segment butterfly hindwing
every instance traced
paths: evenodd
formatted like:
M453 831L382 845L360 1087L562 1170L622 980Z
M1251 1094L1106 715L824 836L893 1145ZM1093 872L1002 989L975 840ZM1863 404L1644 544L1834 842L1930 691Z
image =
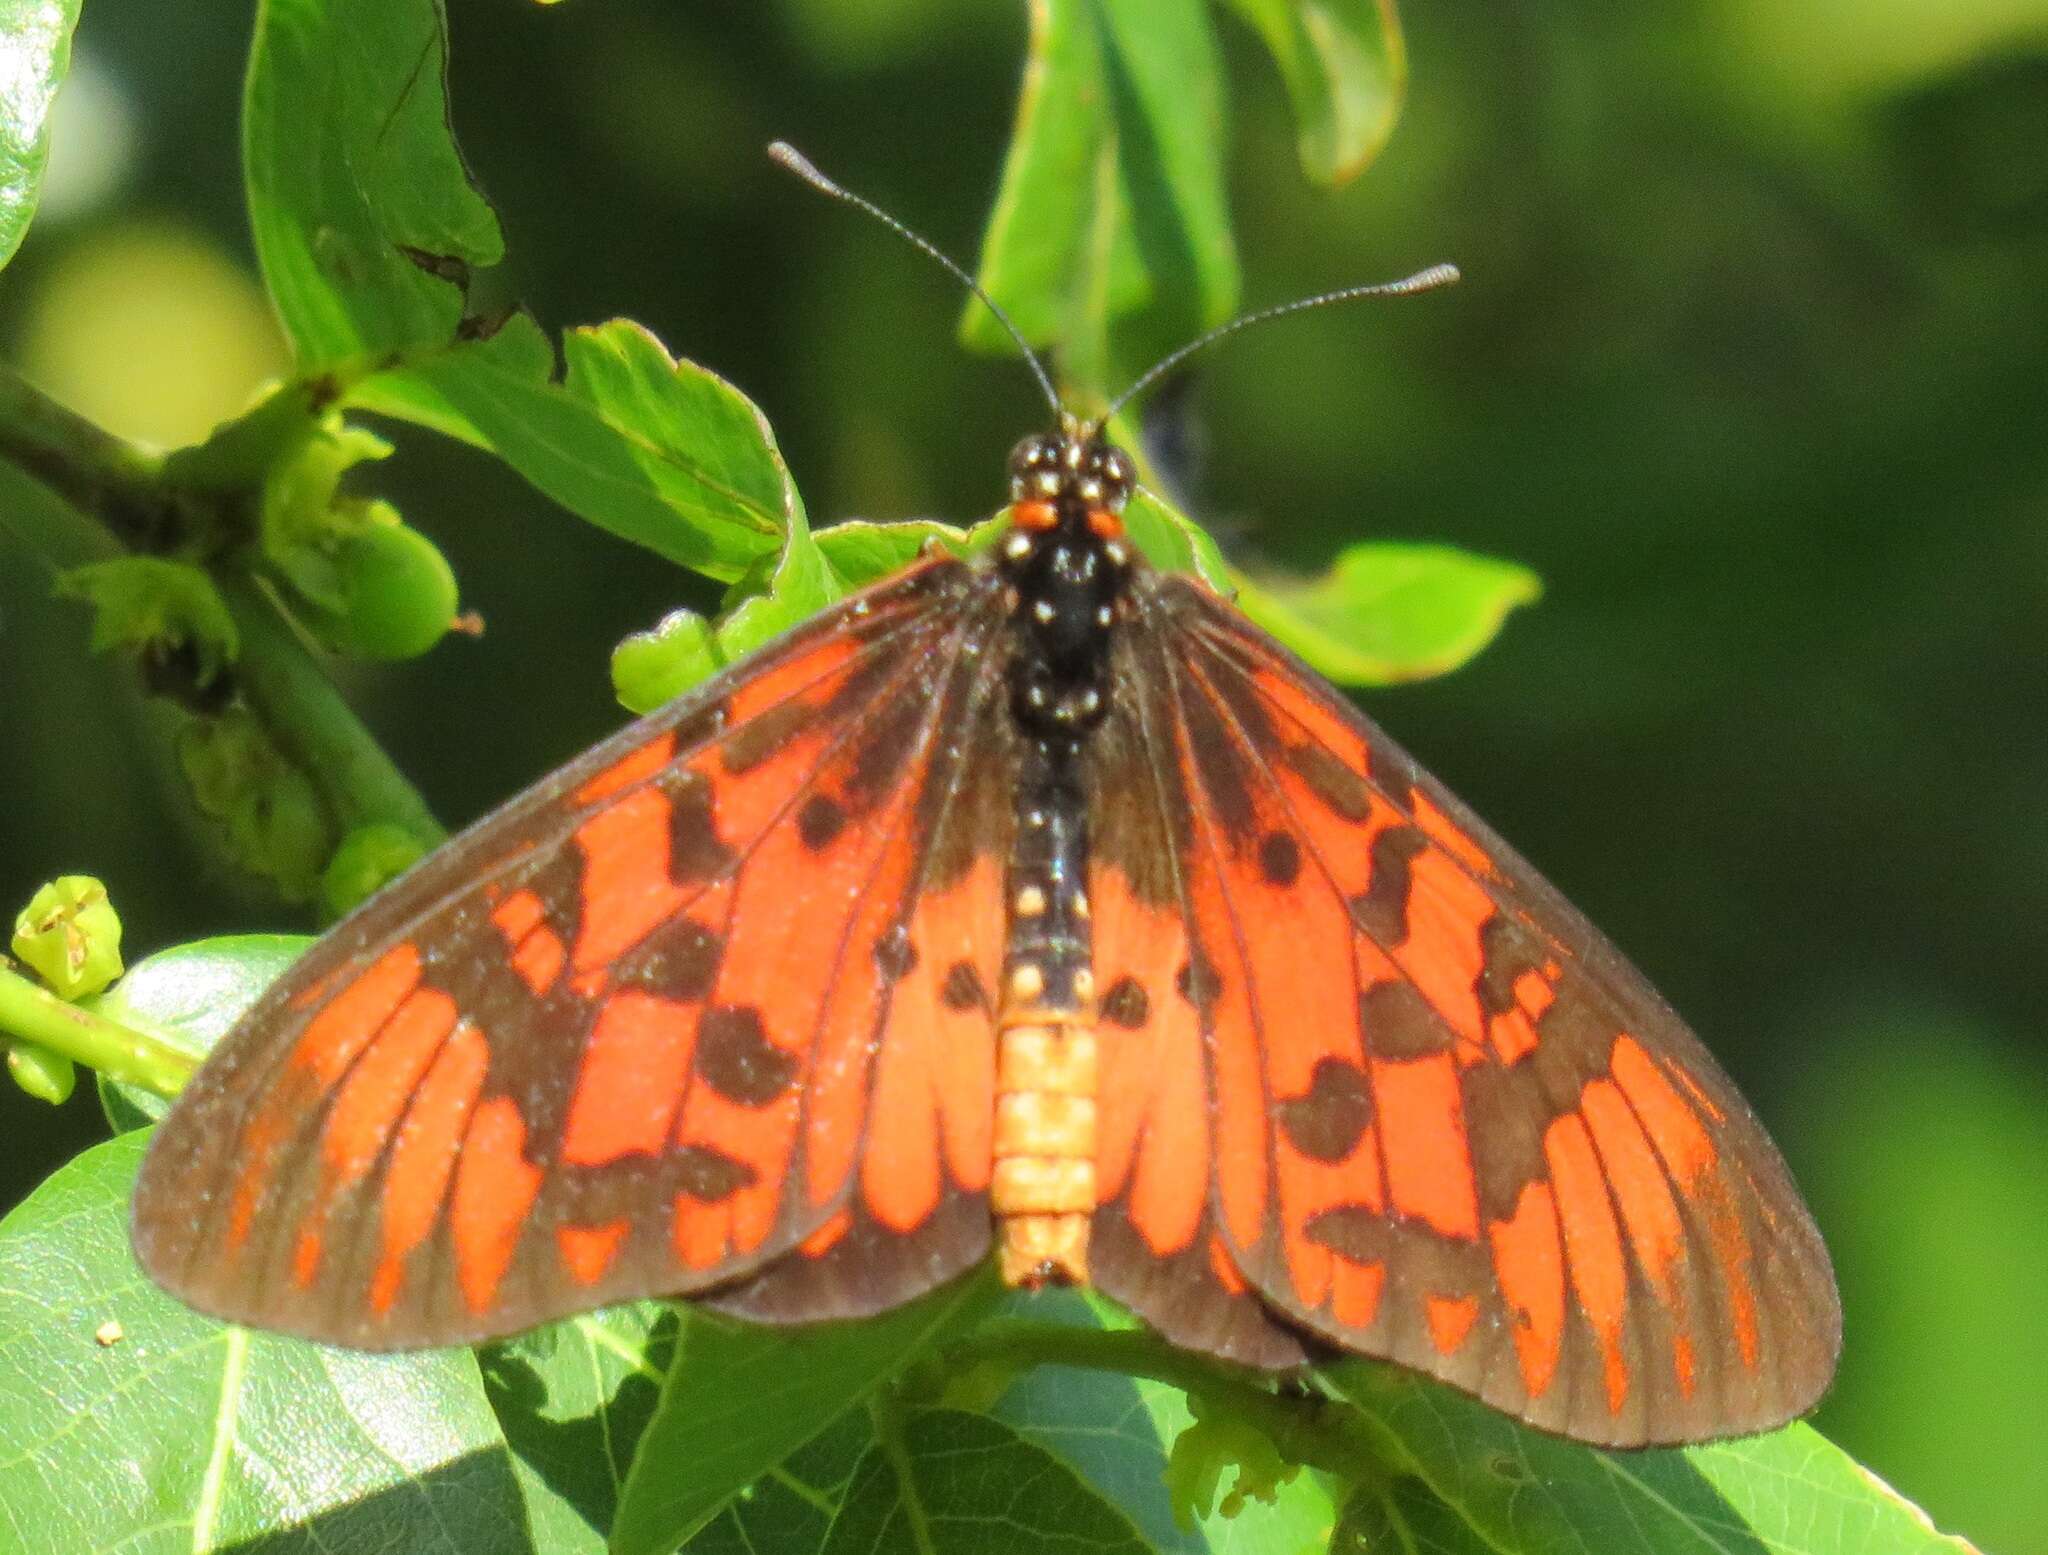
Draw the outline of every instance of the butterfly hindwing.
M955 1011L953 1065L893 1036L902 1010L930 997L911 948L931 923L935 962L993 968L1001 955L999 865L961 837L966 801L1003 782L1003 751L964 753L945 720L986 723L994 680L984 648L999 619L986 575L941 560L922 565L843 604L569 765L464 833L321 940L238 1024L159 1130L136 1192L133 1241L150 1273L193 1304L232 1320L381 1349L474 1340L617 1299L726 1285L794 1247L820 1258L853 1233L915 1244L867 1296L870 1308L905 1299L985 1248L987 1074L993 1020L987 1010ZM907 1166L869 1167L865 1144L879 1126L935 1146ZM792 1317L835 1316L829 1280L767 1304Z
M1153 848L1110 801L1098 795L1098 895L1106 1069L1118 1067L1118 979L1167 1008L1126 1042L1124 1061L1148 1068L1166 1049L1203 1067L1201 1090L1159 1080L1135 1103L1106 1099L1104 1251L1128 1246L1210 1271L1211 1320L1247 1288L1293 1324L1342 1347L1403 1362L1465 1388L1543 1427L1614 1444L1764 1429L1809 1405L1831 1371L1839 1320L1825 1254L1774 1147L1688 1030L1633 969L1549 886L1335 693L1199 583L1149 576L1138 587L1104 791L1137 782L1151 789ZM1097 1264L1106 1287L1144 1294L1148 1282L1129 1249ZM1200 1205L1171 1167L1203 1164ZM1170 872L1151 857L1170 841Z
M1096 1175L1101 1207L1092 1219L1090 1261L1093 1281L1176 1343L1246 1364L1272 1368L1298 1364L1307 1356L1298 1335L1275 1322L1226 1257L1215 1223L1217 1068L1207 1060L1215 1038L1214 1007L1203 998L1190 930L1190 838L1197 821L1181 772L1159 759L1173 749L1157 722L1156 677L1167 670L1154 642L1132 643L1119 666L1115 712L1100 731L1093 757L1090 881L1097 1033L1101 1056Z

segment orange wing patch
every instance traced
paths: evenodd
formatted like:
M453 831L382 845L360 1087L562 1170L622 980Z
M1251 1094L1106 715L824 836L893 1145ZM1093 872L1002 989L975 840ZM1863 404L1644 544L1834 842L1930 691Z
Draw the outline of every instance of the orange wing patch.
M1091 877L1089 893L1099 1000L1097 1028L1100 1058L1096 1176L1099 1195L1106 1203L1128 1195L1130 1219L1152 1254L1166 1256L1190 1247L1202 1222L1210 1184L1209 1106L1204 1049L1196 1007L1176 986L1176 969L1191 965L1186 925L1178 913L1145 904L1121 869L1098 866Z

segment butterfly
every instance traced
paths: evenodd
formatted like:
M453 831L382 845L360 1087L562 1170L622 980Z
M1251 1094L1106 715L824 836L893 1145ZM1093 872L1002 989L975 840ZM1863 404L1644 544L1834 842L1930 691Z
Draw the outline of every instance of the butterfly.
M1810 1407L1833 1373L1841 1319L1826 1250L1778 1152L1708 1052L1618 952L1528 865L1342 696L1201 580L1151 568L1122 529L1135 466L1098 426L1067 417L1011 454L1006 532L980 561L931 552L593 748L461 834L330 930L236 1024L157 1128L133 1199L132 1244L147 1273L186 1303L227 1320L372 1350L475 1342L630 1298L672 1296L777 1324L866 1316L995 1261L1011 1286L1092 1282L1175 1344L1258 1369L1298 1367L1336 1350L1385 1358L1448 1382L1543 1430L1616 1447L1698 1440L1774 1427Z

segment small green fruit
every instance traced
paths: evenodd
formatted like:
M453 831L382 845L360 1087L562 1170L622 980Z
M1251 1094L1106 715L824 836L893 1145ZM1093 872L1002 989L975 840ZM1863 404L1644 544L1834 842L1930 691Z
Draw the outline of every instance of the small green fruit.
M341 605L334 613L321 612L317 624L322 636L338 650L365 658L391 660L413 657L428 651L448 631L458 611L458 588L450 566L436 546L422 534L398 522L376 522L339 539L332 554Z

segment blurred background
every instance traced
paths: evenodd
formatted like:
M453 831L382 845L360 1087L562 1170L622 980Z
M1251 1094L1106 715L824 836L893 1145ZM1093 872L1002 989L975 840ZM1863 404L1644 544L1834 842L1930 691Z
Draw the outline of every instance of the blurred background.
M2000 1552L2048 1551L2048 1339L2048 462L2048 0L1667 0L1488 7L1406 0L1410 107L1383 161L1337 196L1305 184L1280 83L1247 31L1220 19L1234 80L1233 196L1250 305L1455 259L1467 284L1428 302L1331 311L1256 332L1208 358L1175 412L1189 505L1247 565L1310 570L1355 537L1434 538L1531 564L1549 591L1470 669L1363 703L1609 930L1720 1053L1791 1158L1838 1260L1847 1311L1847 1354L1817 1425L1952 1529ZM960 299L928 265L767 165L760 147L780 134L965 258L972 258L1005 147L1025 37L1024 7L990 0L585 1L553 7L453 0L453 118L508 236L510 286L551 329L625 313L743 387L771 417L816 521L989 512L1008 445L1043 415L1023 371L954 346ZM0 347L43 387L120 432L166 444L195 439L284 364L243 229L235 127L246 9L205 0L92 0L62 101L43 213L0 286ZM615 726L605 659L615 640L715 591L556 511L488 457L403 427L377 487L445 548L488 634L350 681L370 722L452 827ZM50 875L100 873L125 917L129 954L228 929L307 928L222 871L183 815L132 690L82 650L86 621L23 556L0 552L0 888L9 915ZM2 1205L103 1129L86 1088L59 1113L8 1095Z

